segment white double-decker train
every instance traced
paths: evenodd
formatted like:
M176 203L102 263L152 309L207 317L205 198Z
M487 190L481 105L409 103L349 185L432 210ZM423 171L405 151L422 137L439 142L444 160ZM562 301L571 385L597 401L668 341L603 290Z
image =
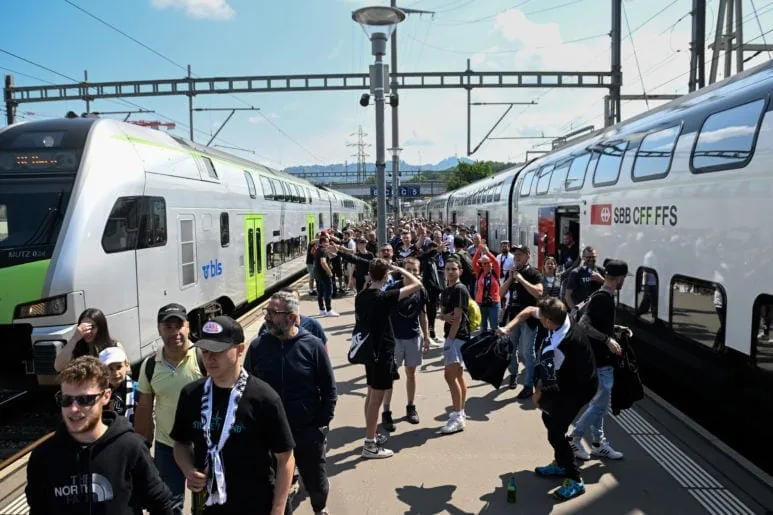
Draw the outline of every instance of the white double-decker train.
M100 308L107 317L111 336L123 343L133 363L157 346L156 312L164 304L177 301L188 308L194 335L205 320L218 313L228 313L263 296L264 292L305 269L307 242L321 229L370 218L369 205L353 197L321 188L296 177L238 157L157 131L107 119L59 119L13 125L0 131L0 339L4 348L3 365L13 368L21 363L43 383L52 380L54 356L72 334L79 314L87 307Z
M773 314L773 232L770 228L773 175L770 162L773 155L773 63L767 63L613 126L575 140L517 169L511 169L426 202L419 212L424 217L445 225L460 224L475 227L495 250L504 239L530 246L535 264L541 266L546 255L557 255L565 232L572 233L581 248L593 245L601 259L618 258L627 261L633 276L618 294L622 315L648 344L641 346L651 370L663 372L673 388L681 388L708 410L717 409L715 416L739 417L733 425L758 424L762 413L773 413L769 395L773 389L773 347L768 331Z

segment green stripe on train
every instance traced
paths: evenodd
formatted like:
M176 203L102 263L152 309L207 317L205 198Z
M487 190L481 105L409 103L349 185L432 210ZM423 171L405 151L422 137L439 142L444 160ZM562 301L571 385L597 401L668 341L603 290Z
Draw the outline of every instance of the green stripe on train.
M12 321L14 308L20 304L40 300L47 271L51 260L47 259L0 269L0 324L10 324Z

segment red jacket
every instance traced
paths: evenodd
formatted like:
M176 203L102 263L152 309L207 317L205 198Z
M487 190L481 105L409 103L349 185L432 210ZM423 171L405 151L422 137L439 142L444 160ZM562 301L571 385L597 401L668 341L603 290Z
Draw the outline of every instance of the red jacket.
M495 256L490 251L486 254L492 264L490 284L490 291L489 296L493 302L499 304L500 300L500 283L499 279L501 272L499 263ZM475 300L478 304L482 304L483 299L485 275L481 265L478 262L481 257L481 247L479 247L472 259L473 268L477 277L477 283L475 291Z

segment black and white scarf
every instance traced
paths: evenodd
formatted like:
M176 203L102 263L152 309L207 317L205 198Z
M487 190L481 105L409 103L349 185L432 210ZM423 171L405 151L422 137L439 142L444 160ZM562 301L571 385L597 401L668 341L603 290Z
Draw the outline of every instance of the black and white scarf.
M210 506L216 504L225 504L227 499L222 449L227 441L235 421L237 406L245 390L248 378L247 372L242 367L239 377L231 391L228 406L219 440L216 446L212 441L210 425L213 413L213 382L211 377L207 378L204 385L201 404L201 420L205 441L207 445L206 466L211 467L207 483L208 496L205 505Z

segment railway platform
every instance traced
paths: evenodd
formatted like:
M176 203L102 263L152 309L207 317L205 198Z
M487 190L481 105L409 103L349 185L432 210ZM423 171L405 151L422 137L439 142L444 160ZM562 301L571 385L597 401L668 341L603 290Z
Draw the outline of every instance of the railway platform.
M588 461L581 467L587 493L573 500L558 504L550 494L558 482L535 476L534 467L549 463L553 457L538 410L530 401L516 401L515 392L468 379L467 426L464 432L442 437L437 431L446 420L450 398L443 376L441 348L431 348L418 373L416 406L422 421L416 426L405 421L405 381L397 381L391 405L397 427L386 446L396 452L392 458L381 460L362 460L360 456L364 434L363 405L366 390L364 368L347 363L346 354L354 321L354 297L333 299L333 307L341 317L319 319L328 334L330 355L337 378L339 397L336 415L329 433L328 469L331 483L328 507L332 515L451 514L627 514L773 514L773 479L734 453L652 393L631 409L607 418L606 431L611 444L626 455L622 461ZM0 514L28 513L21 493L0 502ZM317 313L316 300L304 295L301 312L312 317ZM512 476L517 482L517 504L507 504L507 483ZM250 340L256 334L262 320L251 318L244 332ZM307 499L302 499L295 513L305 515L313 513Z

